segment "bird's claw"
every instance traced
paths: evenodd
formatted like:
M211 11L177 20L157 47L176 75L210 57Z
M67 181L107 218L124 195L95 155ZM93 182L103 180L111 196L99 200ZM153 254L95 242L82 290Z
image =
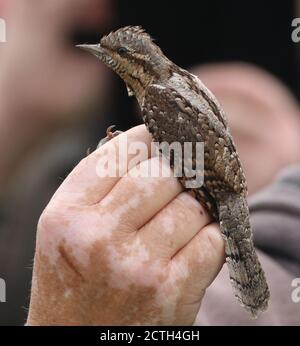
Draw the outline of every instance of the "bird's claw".
M114 125L112 125L108 127L106 131L106 137L100 140L99 145L98 143L97 149L104 145L104 144L108 142L115 137L122 133L122 131L119 131L117 130L113 132L112 129L113 129L117 126Z

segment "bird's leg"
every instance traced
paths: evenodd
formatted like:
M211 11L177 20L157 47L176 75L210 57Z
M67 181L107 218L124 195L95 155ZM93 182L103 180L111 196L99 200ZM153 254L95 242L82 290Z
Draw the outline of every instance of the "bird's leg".
M113 132L112 130L115 126L116 125L112 125L108 127L106 131L106 137L101 139L98 145L97 144L97 149L101 147L103 145L109 141L113 138L117 136L123 132L117 130Z

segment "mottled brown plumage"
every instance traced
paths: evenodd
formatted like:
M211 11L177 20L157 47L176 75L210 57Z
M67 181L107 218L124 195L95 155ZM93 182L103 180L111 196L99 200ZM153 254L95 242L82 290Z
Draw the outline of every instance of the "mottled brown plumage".
M141 108L144 121L155 142L181 143L190 142L194 144L198 142L204 142L204 183L201 188L191 189L190 193L201 202L219 223L225 242L226 260L228 265L231 282L238 300L255 318L259 312L267 308L269 297L269 292L264 273L259 262L253 245L248 206L246 199L247 193L247 187L241 164L223 111L215 97L197 77L182 69L169 60L146 32L141 27L125 27L111 33L102 39L99 45L81 45L80 47L89 51L120 75L126 84L129 95L136 97ZM187 178L182 176L181 183L185 183Z

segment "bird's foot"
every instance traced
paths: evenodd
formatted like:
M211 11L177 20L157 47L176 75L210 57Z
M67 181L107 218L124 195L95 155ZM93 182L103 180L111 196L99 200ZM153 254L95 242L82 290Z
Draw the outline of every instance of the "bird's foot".
M112 125L108 127L106 131L106 137L100 140L99 145L98 143L97 149L104 145L104 144L108 142L113 138L114 138L123 132L118 130L114 131L111 130L116 127L114 126L116 125Z

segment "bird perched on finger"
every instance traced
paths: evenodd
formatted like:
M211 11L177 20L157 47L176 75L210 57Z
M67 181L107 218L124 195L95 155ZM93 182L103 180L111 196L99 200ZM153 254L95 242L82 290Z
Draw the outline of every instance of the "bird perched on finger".
M223 110L214 96L197 77L179 67L166 57L150 36L140 26L130 26L117 30L102 38L99 44L91 45L79 45L80 48L91 53L113 70L122 78L126 85L129 96L135 96L140 106L143 119L155 142L160 143L164 142L169 143L179 142L183 145L187 142L195 144L200 142L204 143L204 180L202 186L187 189L208 211L219 224L225 243L226 260L229 270L230 279L236 296L239 302L251 313L252 317L256 317L260 311L266 310L270 294L264 273L254 248L247 201L247 186L241 163ZM188 176L184 176L179 179L185 187L188 180ZM170 163L173 168L176 163L171 159ZM193 168L197 165L193 160Z

